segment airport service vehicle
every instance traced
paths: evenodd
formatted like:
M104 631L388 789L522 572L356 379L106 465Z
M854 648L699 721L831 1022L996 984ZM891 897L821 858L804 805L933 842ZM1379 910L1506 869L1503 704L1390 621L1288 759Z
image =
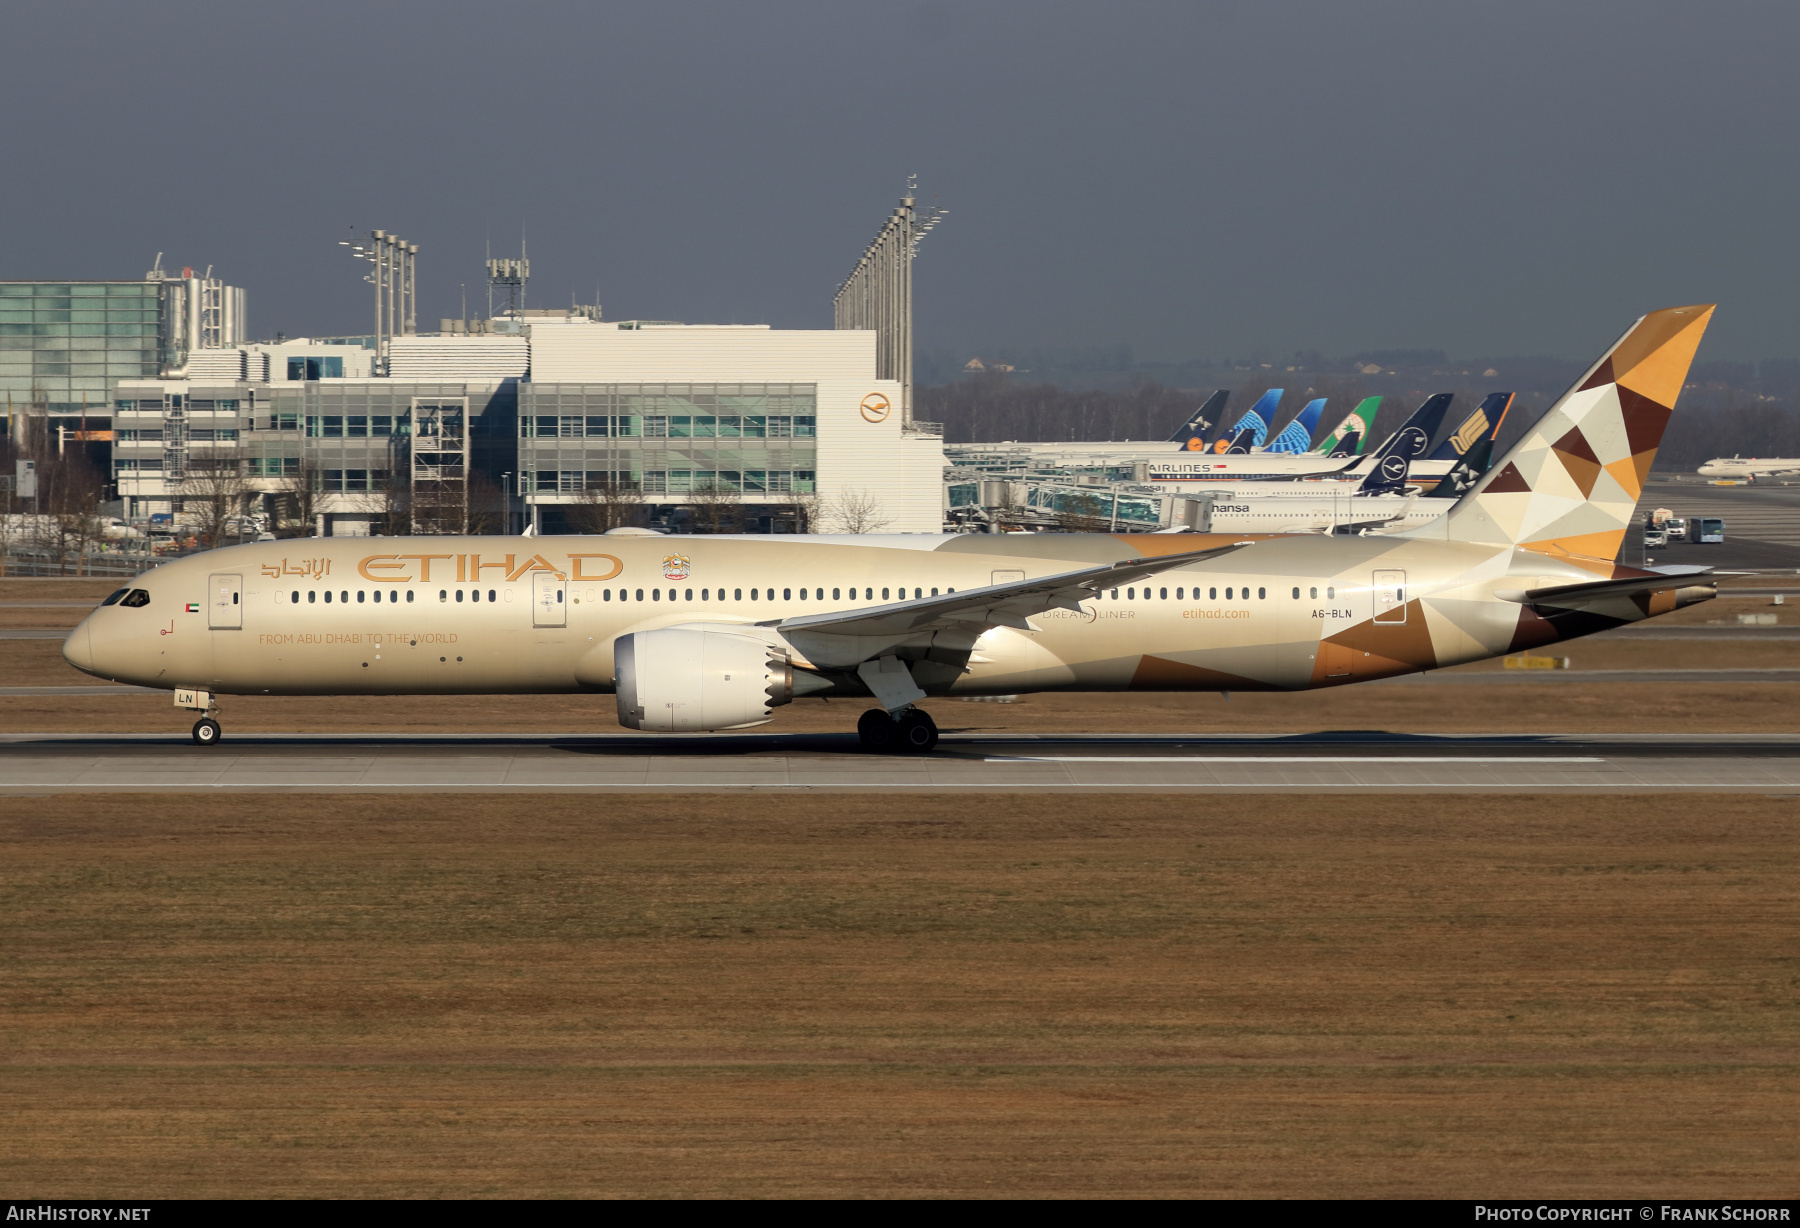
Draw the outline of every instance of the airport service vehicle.
M201 711L194 740L217 742L221 700L232 695L514 694L591 693L632 730L683 732L746 728L768 721L774 708L809 695L874 701L856 724L866 748L930 750L937 728L917 703L929 697L1053 691L1309 691L1531 650L1713 598L1704 568L1647 569L1613 563L1712 307L1659 310L1639 320L1443 516L1394 536L1029 534L806 537L452 537L296 540L226 547L148 571L89 615L64 642L65 659L93 676L175 691L177 706Z
M1675 516L1670 509L1658 508L1652 510L1647 519L1647 525L1662 531L1670 541L1687 540L1687 520Z
M1715 517L1693 517L1690 523L1690 531L1695 542L1703 544L1724 542L1725 524L1723 519Z
M1698 467L1697 474L1717 479L1752 480L1759 477L1776 477L1800 475L1800 458L1744 458L1735 456L1730 458L1715 458Z
M1643 536L1643 544L1646 549L1667 547L1669 539L1666 531L1658 527L1652 526L1646 526Z

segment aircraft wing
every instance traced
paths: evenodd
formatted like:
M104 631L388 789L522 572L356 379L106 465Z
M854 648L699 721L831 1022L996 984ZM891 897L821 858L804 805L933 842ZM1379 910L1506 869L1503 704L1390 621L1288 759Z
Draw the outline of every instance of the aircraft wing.
M1053 609L1081 610L1080 603L1100 590L1131 584L1179 567L1223 556L1252 543L1241 542L1211 549L1127 561L929 597L843 611L798 616L769 623L819 668L853 669L906 645L920 649L932 647L938 633L951 632L965 653L990 626L1032 630L1028 616Z
M1496 590L1497 599L1535 607L1566 610L1580 610L1599 602L1654 592L1689 587L1712 573L1712 568L1700 566L1673 566L1656 569L1654 573L1624 578L1554 586L1529 590Z

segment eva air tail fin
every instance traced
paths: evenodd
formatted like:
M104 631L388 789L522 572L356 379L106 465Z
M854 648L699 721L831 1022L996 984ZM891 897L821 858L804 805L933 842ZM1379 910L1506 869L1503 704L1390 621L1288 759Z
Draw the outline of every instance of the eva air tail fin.
M1318 454L1330 457L1359 456L1369 435L1382 398L1375 396L1366 398L1329 433L1313 451Z
M1522 548L1552 555L1574 555L1611 562L1616 557L1688 371L1715 307L1708 304L1654 311L1642 318L1444 515L1410 535Z

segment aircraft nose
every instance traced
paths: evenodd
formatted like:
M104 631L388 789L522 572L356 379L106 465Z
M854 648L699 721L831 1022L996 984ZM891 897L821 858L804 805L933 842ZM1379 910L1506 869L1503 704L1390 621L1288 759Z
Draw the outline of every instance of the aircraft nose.
M62 651L65 660L77 669L90 674L94 672L90 628L89 623L84 620L65 640Z

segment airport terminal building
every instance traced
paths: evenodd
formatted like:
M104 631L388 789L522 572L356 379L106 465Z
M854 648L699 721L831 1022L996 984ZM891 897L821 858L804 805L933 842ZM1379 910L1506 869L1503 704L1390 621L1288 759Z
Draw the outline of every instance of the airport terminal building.
M820 511L814 527L831 528L831 509L849 500L862 508L864 526L890 532L938 532L942 523L942 429L903 421L899 383L877 378L875 331L604 322L546 313L501 333L393 337L384 376L357 360L357 347L298 342L193 353L184 378L123 380L114 393L114 472L127 516L173 514L222 467L237 472L255 495L283 499L303 484L310 514L323 534L358 535L385 531L394 506L439 510L462 498L476 531L563 530L571 509L597 490L631 488L651 524L680 530L696 498L721 497L742 505L749 528L791 527L797 499Z

